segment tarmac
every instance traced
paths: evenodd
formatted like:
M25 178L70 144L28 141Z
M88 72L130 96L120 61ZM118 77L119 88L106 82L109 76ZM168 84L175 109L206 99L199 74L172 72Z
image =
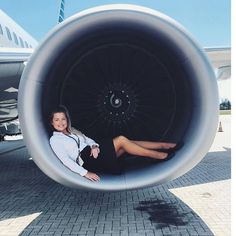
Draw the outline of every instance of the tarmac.
M23 140L12 140L0 142L0 236L29 235L33 236L37 235L44 236L55 235L118 236L151 236L155 235L176 236L209 236L213 235L222 236L231 236L231 133L231 115L222 115L220 119L223 132L217 132L213 145L201 162L186 174L174 180L164 184L152 187L129 191L113 192L93 192L71 189L63 186L50 179L35 165L28 153Z

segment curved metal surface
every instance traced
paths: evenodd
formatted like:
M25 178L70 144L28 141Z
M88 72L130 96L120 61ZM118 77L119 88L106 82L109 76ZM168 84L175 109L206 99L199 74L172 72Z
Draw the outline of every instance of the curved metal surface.
M20 83L19 96L19 116L24 137L27 147L34 160L41 170L56 181L70 187L100 190L118 190L131 189L158 184L174 179L188 171L201 160L208 150L214 138L218 122L218 91L214 73L209 62L201 49L184 28L168 17L151 9L130 5L109 5L91 9L78 14L68 19L55 28L47 37L30 59L25 69ZM140 166L135 160L128 165L121 176L101 175L101 182L91 182L71 171L61 164L49 146L49 139L50 133L47 116L52 108L59 103L65 104L71 113L73 125L81 129L89 136L95 138L102 135L112 137L122 134L134 139L164 140L177 142L184 141L185 145L174 158L166 162L156 163L142 162Z

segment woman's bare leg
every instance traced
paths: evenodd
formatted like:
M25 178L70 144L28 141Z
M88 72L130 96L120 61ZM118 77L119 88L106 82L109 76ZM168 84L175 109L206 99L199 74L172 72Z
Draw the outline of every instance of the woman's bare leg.
M121 148L116 152L116 156L118 157L122 156L125 152L125 150Z
M151 149L151 150L160 149L167 149L175 147L177 145L174 143L156 142L146 141L143 141L129 140L136 144L144 148ZM117 153L116 152L117 157L119 157L123 155L126 151L123 149L119 149Z
M160 142L142 141L130 140L133 142L142 147L150 149L165 149L174 148L176 145L176 143L172 143Z
M129 154L147 157L150 157L156 159L165 159L168 155L167 153L161 152L156 151L145 148L137 144L123 136L119 136L115 138L114 137L113 141L116 153L118 157L124 153L125 152L129 153Z

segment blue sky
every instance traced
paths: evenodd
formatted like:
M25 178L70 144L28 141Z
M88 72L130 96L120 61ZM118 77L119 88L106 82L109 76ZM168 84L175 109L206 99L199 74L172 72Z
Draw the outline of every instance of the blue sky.
M231 46L231 21L231 7L230 0L128 0L124 1L104 0L66 0L65 12L65 16L68 17L82 10L95 6L116 3L124 3L140 5L155 9L173 18L183 25L195 38L203 47L227 46ZM42 0L38 1L32 0L0 0L0 8L4 11L18 23L37 40L41 41L49 30L54 27L57 22L60 0Z

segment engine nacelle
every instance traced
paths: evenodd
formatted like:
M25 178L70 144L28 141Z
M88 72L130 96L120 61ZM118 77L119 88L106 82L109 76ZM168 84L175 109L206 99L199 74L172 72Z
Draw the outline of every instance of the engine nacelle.
M216 80L212 67L204 52L185 29L176 22L163 14L147 8L130 5L109 5L90 9L77 14L57 26L39 46L31 57L25 69L20 83L19 94L19 117L26 145L35 162L43 172L56 181L69 187L103 190L118 190L131 189L160 184L178 177L187 172L201 160L209 149L214 138L218 122L218 92ZM55 155L49 145L50 130L48 116L51 110L58 104L64 104L70 112L73 126L79 129L88 136L96 140L96 137L114 137L118 135L124 135L132 139L178 142L183 141L184 145L170 161L155 163L148 161L140 163L136 158L128 159L126 167L121 175L114 176L103 174L100 182L92 182L74 173L64 166Z

